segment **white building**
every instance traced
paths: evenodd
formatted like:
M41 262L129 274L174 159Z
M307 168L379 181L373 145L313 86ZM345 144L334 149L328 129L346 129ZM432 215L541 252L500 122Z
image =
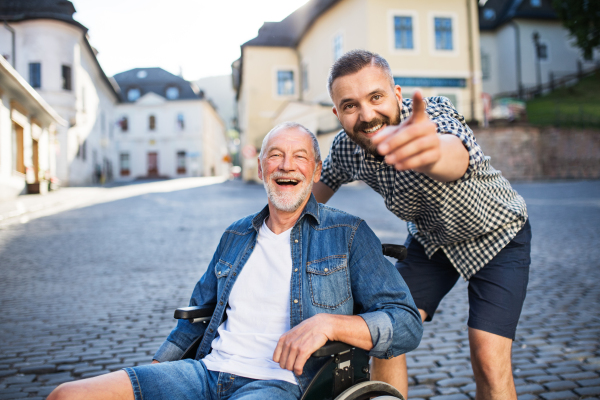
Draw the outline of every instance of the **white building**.
M565 75L577 73L578 68L587 69L593 67L595 60L600 59L600 52L596 51L592 60L584 60L582 53L561 23L553 9L551 0L479 0L479 14L481 57L483 92L493 97L503 93L518 93L520 89L529 88L548 83L552 75L555 80ZM536 51L534 33L537 33L539 51Z
M57 128L58 147L56 161L56 174L64 184L73 185L89 184L97 180L100 172L107 176L111 174L112 155L110 123L113 119L112 111L118 100L118 94L102 70L96 58L96 53L88 41L86 28L73 19L74 8L70 1L44 0L8 0L0 3L0 19L7 21L7 25L0 29L0 52L59 115L68 122L68 126Z
M55 139L56 127L61 125L66 126L67 122L58 115L25 80L12 67L4 58L0 56L0 200L7 199L26 192L44 193L48 188L48 180L53 174L55 170Z
M118 168L114 178L120 181L125 181L141 178L229 175L229 167L227 145L225 133L225 125L210 102L205 99L198 89L187 81L160 68L136 68L113 76L121 89L121 102L115 109L118 125L115 130L116 152L118 156Z

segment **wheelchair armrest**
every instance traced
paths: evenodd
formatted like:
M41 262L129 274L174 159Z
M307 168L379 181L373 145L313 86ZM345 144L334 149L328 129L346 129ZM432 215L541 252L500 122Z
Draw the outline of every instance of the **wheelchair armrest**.
M345 343L336 341L328 341L326 344L312 354L313 357L319 357L332 356L342 352L348 351L354 347Z
M214 305L208 305L203 306L196 306L184 307L176 309L174 313L174 319L182 319L193 320L198 318L211 317L214 311L215 307Z
M402 245L392 244L382 244L382 250L384 255L390 257L396 258L399 262L405 259L407 255L407 251L406 247Z

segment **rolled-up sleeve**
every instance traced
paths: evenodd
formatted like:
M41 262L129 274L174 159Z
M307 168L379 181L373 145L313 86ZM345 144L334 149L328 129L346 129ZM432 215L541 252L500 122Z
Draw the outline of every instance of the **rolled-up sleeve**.
M406 284L395 268L382 254L380 241L363 220L356 230L351 247L350 258L351 286L357 314L365 320L371 335L373 347L368 354L378 358L391 358L411 351L418 347L423 333L423 328L420 315Z

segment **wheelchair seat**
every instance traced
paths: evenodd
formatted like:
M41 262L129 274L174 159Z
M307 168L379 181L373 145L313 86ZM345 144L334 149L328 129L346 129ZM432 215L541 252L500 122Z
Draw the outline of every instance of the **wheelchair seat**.
M386 383L378 381L370 381L369 362L369 357L366 351L341 342L327 342L324 346L313 353L311 357L329 357L310 383L300 400L361 400L376 399L380 400L395 399L405 400L402 394L394 387ZM178 308L174 314L174 319L185 319L193 323L209 323L214 311L215 305L195 306ZM401 261L406 257L406 248L400 245L390 244L382 244L382 250L384 255L395 258ZM195 358L202 338L198 337L185 351L180 359Z

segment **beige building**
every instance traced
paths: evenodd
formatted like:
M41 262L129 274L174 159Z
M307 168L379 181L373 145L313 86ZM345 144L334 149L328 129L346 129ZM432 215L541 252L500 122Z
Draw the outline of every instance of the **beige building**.
M389 61L396 83L402 87L403 97L410 97L417 88L426 96L447 96L468 120L482 120L478 17L477 3L463 0L430 0L423 2L404 0L312 0L280 22L266 22L260 30L258 36L242 45L242 56L232 64L237 103L238 121L242 142L242 153L246 155L243 162L245 180L257 179L256 159L252 155L260 146L265 134L279 122L291 120L304 124L318 135L322 152L327 153L333 137L340 127L331 110L332 104L326 89L326 82L330 66L344 53L353 49L366 49L378 53Z
M56 129L60 126L66 126L67 122L58 115L26 81L4 58L0 55L0 200L10 198L25 193L44 193L48 188L48 179L55 175L56 165Z

